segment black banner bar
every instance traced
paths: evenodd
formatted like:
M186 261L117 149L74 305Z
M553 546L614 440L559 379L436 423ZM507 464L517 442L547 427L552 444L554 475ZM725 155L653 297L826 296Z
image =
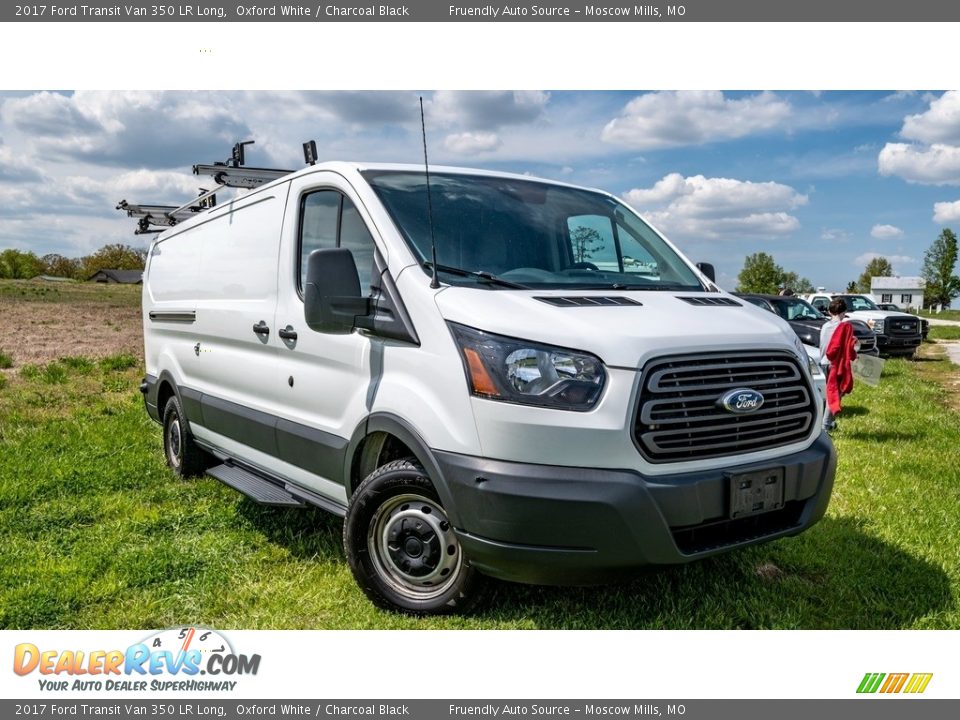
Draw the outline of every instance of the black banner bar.
M0 701L0 716L7 718L74 718L107 717L124 719L162 717L175 720L197 720L204 717L225 720L284 717L320 718L324 720L404 718L411 720L515 720L519 719L558 720L586 718L590 720L674 718L685 720L806 720L812 718L843 718L847 720L940 720L958 715L960 700L939 699L869 697L837 700L455 700L231 700L216 701L181 698L130 699L119 696L112 700L52 699Z
M534 3L524 0L503 3L453 0L419 0L375 2L275 2L271 0L203 0L187 3L119 3L88 0L84 2L50 2L3 4L0 8L0 22L11 22L404 22L898 22L951 22L960 20L960 4L935 0L913 0L908 3L895 0L807 0L803 2L772 2L768 0L682 0L678 2L631 2L551 0ZM816 47L816 39L811 37L811 49Z

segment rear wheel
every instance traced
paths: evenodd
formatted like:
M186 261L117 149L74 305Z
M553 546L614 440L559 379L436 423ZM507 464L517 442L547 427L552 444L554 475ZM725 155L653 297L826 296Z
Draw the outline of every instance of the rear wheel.
M465 612L479 600L483 578L470 565L464 555L434 487L422 467L409 458L385 464L367 477L352 496L344 524L344 544L349 564L357 582L371 601L381 608L420 615Z
M189 429L189 425L183 412L181 403L176 395L172 395L167 402L163 414L163 429L164 451L167 464L176 474L182 477L191 477L201 475L209 465L210 458L208 454L197 445Z

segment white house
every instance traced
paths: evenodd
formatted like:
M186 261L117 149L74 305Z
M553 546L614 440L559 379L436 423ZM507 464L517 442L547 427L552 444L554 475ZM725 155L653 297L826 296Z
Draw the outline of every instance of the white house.
M876 303L892 303L897 305L902 309L921 309L923 305L923 299L925 284L924 278L919 277L906 277L896 276L892 277L871 277L871 295Z

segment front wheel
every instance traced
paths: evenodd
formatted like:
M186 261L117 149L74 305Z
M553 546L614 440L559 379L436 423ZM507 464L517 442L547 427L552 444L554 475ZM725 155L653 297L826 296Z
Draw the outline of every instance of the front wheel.
M369 475L352 496L344 523L344 544L349 565L358 584L372 602L382 608L420 615L466 612L479 598L483 578L472 568L464 555L434 487L423 469L412 459L389 462Z

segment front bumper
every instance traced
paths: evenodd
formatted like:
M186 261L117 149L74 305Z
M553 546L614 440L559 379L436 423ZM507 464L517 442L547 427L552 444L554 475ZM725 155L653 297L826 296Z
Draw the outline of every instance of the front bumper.
M922 344L922 338L919 334L915 336L897 336L877 335L877 346L881 352L902 351L914 349Z
M449 508L463 548L473 565L486 574L506 580L542 584L596 583L645 565L682 563L732 549L802 532L822 518L830 498L836 467L836 453L828 436L823 434L807 449L772 461L684 474L648 477L636 471L576 468L513 463L442 452L435 453L453 508ZM729 521L729 475L783 467L785 505L782 509Z

